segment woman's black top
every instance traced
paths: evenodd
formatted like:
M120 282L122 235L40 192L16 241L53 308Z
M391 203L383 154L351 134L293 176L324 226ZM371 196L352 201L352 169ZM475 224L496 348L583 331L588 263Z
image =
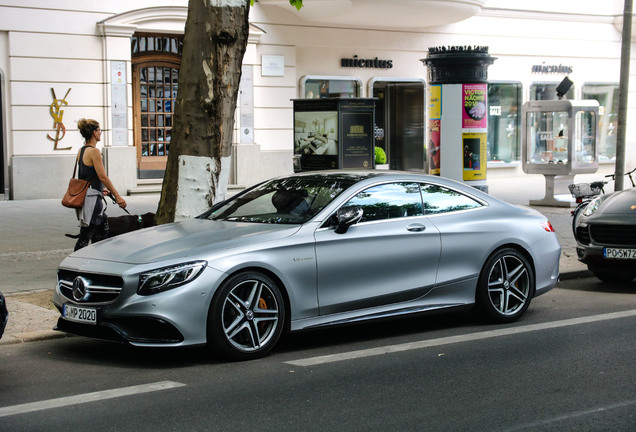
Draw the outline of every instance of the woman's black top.
M88 146L85 145L81 150L78 162L79 169L78 174L78 178L84 180L89 180L92 178L94 179L91 183L90 187L97 190L101 192L103 189L103 185L96 172L94 166L88 166L83 163L83 158L84 152Z

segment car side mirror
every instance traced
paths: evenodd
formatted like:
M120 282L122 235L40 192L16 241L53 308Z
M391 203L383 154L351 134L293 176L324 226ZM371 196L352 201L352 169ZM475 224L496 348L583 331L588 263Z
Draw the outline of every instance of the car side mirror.
M363 214L363 209L358 206L350 206L346 207L343 207L337 210L336 215L337 223L335 231L338 234L342 234L346 233L350 226L354 225L356 223L362 218Z

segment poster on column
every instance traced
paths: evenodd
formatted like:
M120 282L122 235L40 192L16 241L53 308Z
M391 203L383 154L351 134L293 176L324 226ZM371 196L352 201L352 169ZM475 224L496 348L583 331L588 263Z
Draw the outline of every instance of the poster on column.
M429 87L428 104L428 119L429 141L427 149L427 159L429 162L429 173L435 175L440 175L440 141L442 98L441 100L442 89L442 85L433 85Z
M463 84L463 92L462 127L472 129L480 128L487 129L487 84Z
M471 132L462 134L463 156L463 180L482 180L486 179L486 172L487 132Z
M428 120L429 132L428 159L430 161L429 168L429 173L433 175L440 175L440 130L441 120Z

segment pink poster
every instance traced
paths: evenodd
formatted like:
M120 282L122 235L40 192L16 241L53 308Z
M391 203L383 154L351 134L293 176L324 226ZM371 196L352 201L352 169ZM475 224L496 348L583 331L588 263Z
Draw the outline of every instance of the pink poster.
M440 175L440 128L441 120L437 119L438 120L429 120L429 144L428 148L429 168L429 173L435 175Z
M463 99L462 122L462 128L487 128L487 84L463 84Z

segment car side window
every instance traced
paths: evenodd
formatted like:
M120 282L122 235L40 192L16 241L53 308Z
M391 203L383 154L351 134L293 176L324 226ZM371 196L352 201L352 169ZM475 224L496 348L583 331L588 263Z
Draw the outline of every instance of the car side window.
M438 185L426 184L421 185L424 213L427 215L431 215L464 210L481 207L481 203L468 196L456 191Z
M357 194L346 203L345 206L360 206L363 210L363 215L360 222L399 218L411 216L419 216L423 215L422 201L418 183L391 183L371 187Z

